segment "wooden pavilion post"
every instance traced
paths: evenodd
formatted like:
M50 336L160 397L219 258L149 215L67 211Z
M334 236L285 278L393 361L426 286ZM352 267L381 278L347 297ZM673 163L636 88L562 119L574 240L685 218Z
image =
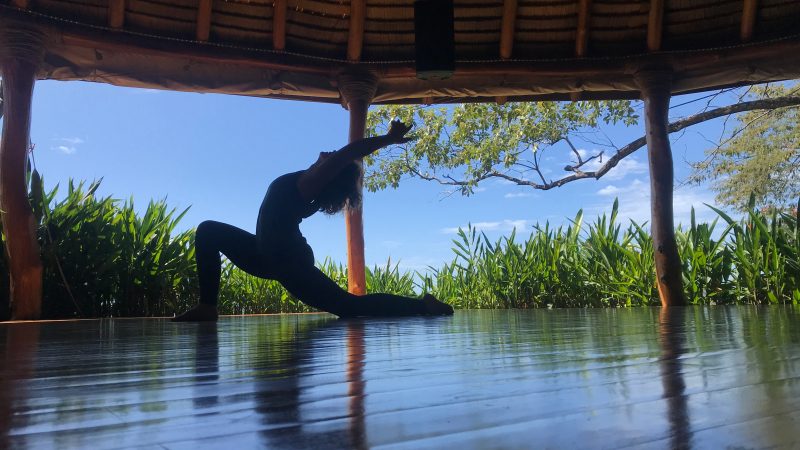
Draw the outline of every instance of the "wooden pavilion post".
M681 263L674 232L673 201L673 162L668 134L668 113L671 94L671 71L661 69L641 71L635 76L643 97L645 108L646 139L648 152L651 192L651 231L654 244L654 254L658 289L662 306L674 306L687 304L682 285Z
M41 312L42 278L42 266L36 234L36 223L28 198L26 180L26 167L28 154L32 96L36 74L43 57L43 48L44 33L36 28L9 21L0 21L0 68L3 78L4 118L2 140L0 144L0 212L5 239L6 254L9 262L11 313L11 319L38 319Z
M371 72L363 71L349 71L339 76L339 89L344 103L350 114L349 142L364 138L368 108L376 92L377 78ZM348 208L345 213L348 260L348 292L358 295L366 295L365 263L364 248L362 203L358 208ZM363 192L363 166L362 168L362 176L359 180L358 190ZM357 162L361 166L361 160Z

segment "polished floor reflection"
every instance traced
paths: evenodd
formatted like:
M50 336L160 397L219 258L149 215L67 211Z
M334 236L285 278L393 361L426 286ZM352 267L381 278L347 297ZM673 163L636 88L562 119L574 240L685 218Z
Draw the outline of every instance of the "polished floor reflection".
M218 324L177 324L159 319L0 324L0 444L0 448L130 448L185 449L212 448L459 448L799 448L800 441L800 308L711 307L707 308L504 311L467 311L445 318L338 320L324 314L222 318Z

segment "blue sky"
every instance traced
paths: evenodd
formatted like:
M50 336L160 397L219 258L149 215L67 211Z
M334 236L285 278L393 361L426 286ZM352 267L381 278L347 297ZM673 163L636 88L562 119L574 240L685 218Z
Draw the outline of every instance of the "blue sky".
M269 182L281 174L307 167L322 150L337 149L347 142L348 113L341 106L232 96L134 89L92 83L40 81L35 88L31 139L36 146L35 160L48 188L72 178L80 180L104 179L99 193L125 199L132 196L141 207L151 199L167 198L168 204L180 209L191 206L181 225L188 229L207 219L227 222L254 233L258 208ZM599 181L583 180L547 192L537 191L490 179L473 196L449 195L444 187L426 181L408 180L399 189L364 194L366 257L368 265L385 264L389 257L406 269L420 269L452 259L451 244L456 228L472 223L492 237L508 234L514 226L525 237L536 222L560 224L583 208L589 218L610 210L615 196L620 200L621 217L642 222L649 218L649 181L644 147ZM300 225L319 261L326 257L346 262L344 222L341 215L330 217L318 213ZM719 138L721 121L713 121L673 138L676 180L682 180L689 172L687 161L701 159L710 139ZM676 221L687 223L692 204L702 219L715 217L702 203L713 203L713 193L703 186L675 190ZM610 139L620 146L643 134L643 124L632 128L616 127L603 129ZM570 158L564 149L552 149L554 177ZM698 103L671 111L676 117L698 108ZM682 103L696 97L675 97L673 104ZM591 144L580 146L591 152Z

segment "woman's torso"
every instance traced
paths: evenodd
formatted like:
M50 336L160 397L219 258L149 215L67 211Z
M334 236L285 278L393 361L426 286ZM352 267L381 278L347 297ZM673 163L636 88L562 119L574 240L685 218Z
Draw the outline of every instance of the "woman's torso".
M317 207L312 203L303 200L297 186L297 180L304 171L300 171L280 176L271 183L263 200L259 212L256 233L261 251L269 258L274 257L281 259L301 257L306 263L314 264L313 252L300 232L299 225L303 219L309 217L317 211Z

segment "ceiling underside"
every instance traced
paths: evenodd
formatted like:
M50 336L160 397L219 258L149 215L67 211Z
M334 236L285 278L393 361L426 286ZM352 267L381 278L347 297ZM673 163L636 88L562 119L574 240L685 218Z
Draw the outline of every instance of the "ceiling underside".
M430 81L417 79L414 67L414 2L371 1L366 2L277 0L0 0L0 23L22 23L46 30L46 56L39 77L44 79L97 81L126 86L258 96L339 103L338 75L354 67L371 70L379 77L375 103L430 103L542 99L565 100L639 97L635 73L655 67L673 72L672 92L682 93L764 81L800 78L800 2L791 0L617 0L455 1L454 15L456 68L450 79Z

